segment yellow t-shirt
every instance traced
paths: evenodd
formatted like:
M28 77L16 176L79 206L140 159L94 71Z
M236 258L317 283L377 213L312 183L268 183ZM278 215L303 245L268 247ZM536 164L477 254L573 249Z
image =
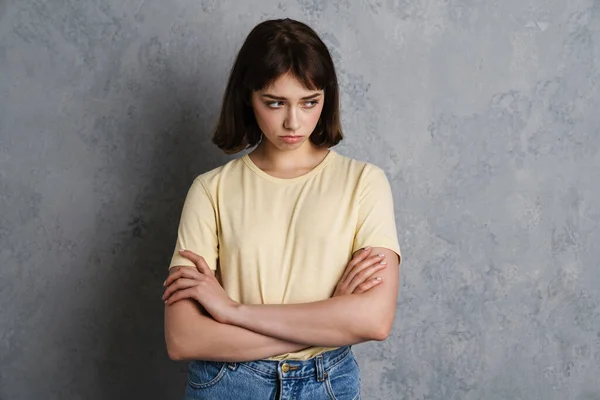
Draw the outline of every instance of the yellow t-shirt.
M389 248L400 255L395 222L391 189L384 172L372 164L355 160L330 150L321 163L304 175L289 179L273 177L256 166L246 154L199 176L193 181L186 198L181 216L176 247L169 268L180 265L193 266L191 262L178 254L180 247L202 255L213 272L217 271L222 285L233 300L246 304L287 304L311 302L330 298L354 252L366 246ZM298 352L283 354L270 359L307 359L334 348L311 347Z

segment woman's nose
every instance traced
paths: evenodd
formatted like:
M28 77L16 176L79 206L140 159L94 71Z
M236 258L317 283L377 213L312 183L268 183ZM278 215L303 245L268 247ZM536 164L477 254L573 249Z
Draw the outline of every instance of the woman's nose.
M284 128L288 130L295 131L299 129L300 128L298 119L295 111L290 111L287 115L285 120L284 121Z

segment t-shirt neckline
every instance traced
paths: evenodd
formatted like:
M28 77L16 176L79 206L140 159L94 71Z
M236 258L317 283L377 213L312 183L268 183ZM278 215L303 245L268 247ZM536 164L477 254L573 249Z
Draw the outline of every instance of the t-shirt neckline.
M336 154L334 150L329 149L328 154L322 159L320 163L316 165L313 169L302 175L292 178L281 178L273 176L267 173L261 169L250 159L249 154L242 155L242 160L246 166L259 176L270 181L277 183L291 183L305 180L317 174L326 167L327 164L334 158Z

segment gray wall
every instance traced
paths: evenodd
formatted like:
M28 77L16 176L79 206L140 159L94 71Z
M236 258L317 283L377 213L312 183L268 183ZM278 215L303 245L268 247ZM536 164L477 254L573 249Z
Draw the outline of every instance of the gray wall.
M394 189L399 233L405 259L394 334L384 343L357 345L366 399L600 399L600 228L600 3L596 0L462 0L272 1L33 0L0 2L0 399L170 399L182 397L186 365L168 360L163 343L161 285L173 247L182 200L193 177L228 160L208 140L232 59L249 30L262 19L287 16L308 22L324 37L337 64L343 95L343 120L347 139L337 151L376 163L386 170Z

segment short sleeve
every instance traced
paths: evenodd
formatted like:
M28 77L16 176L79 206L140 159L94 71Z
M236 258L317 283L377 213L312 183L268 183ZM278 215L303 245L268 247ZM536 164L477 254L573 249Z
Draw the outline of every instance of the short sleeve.
M401 261L401 256L396 227L393 198L390 184L383 170L371 164L367 164L359 185L358 196L358 219L355 234L352 253L353 253L366 246L387 248L397 253Z
M203 257L213 272L217 270L218 248L217 217L215 208L211 199L205 187L199 178L196 178L188 191L182 210L178 231L177 240L173 255L170 264L169 269L175 266L195 266L192 262L178 253L182 248L193 252Z

